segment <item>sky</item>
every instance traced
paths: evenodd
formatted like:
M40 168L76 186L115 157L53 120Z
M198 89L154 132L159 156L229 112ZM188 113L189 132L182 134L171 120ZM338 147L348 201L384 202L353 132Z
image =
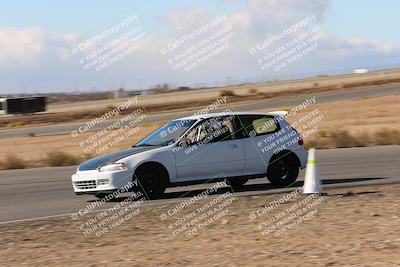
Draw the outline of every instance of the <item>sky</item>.
M129 89L144 89L167 83L172 87L185 86L193 87L223 85L245 82L255 82L279 79L290 79L322 74L332 74L350 72L355 68L379 69L400 67L400 37L398 33L400 2L391 0L371 1L351 0L228 0L112 1L52 1L48 0L26 1L2 1L0 12L0 94L22 93L71 92L103 90L111 90L121 87ZM308 18L312 21L262 49L262 43ZM207 30L185 39L189 34L193 34L199 29L203 29L206 24ZM289 48L292 43L303 44L294 51ZM178 40L185 40L177 48L172 47ZM118 25L118 30L109 34ZM292 57L289 61L285 56Z

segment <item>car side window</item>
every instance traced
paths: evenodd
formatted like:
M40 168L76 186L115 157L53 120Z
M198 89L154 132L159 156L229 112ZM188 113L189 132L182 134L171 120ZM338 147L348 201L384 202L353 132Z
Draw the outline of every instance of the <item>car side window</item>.
M276 132L280 130L279 124L274 120L274 117L266 115L240 115L236 117L236 122L237 132L238 138L246 138L252 136L256 136L268 134Z
M272 133L277 131L278 127L273 118L268 117L264 117L264 118L257 119L252 122L254 130L255 130L256 134L256 135L260 135L265 134Z
M224 117L216 117L204 120L190 131L188 133L186 137L186 141L188 145L194 145L192 144L202 143L202 144L219 142L233 139L234 128L233 125L233 117L226 116Z

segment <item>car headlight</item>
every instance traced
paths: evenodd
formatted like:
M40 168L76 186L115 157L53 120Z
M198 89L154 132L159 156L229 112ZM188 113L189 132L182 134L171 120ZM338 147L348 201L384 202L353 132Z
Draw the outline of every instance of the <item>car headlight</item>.
M127 168L126 164L122 163L115 163L113 164L105 165L98 168L98 171L102 172L106 172L122 170L126 170Z

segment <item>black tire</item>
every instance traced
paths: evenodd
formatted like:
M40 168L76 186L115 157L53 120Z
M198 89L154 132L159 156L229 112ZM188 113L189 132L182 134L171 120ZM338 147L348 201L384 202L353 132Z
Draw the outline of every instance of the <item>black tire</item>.
M284 153L277 154L272 157L268 167L267 177L270 182L275 186L282 187L288 186L294 183L298 177L299 171L300 166L299 161L296 155L290 152L282 152Z
M151 165L145 165L141 167L135 172L134 179L138 179L138 184L139 190L143 193L146 198L151 200L160 198L163 194L168 184L168 175L164 172L166 172L161 166L157 165L149 164Z
M243 185L249 180L245 178L240 178L236 179L227 179L226 183L232 187L232 189L237 190L235 189L240 189L244 186Z

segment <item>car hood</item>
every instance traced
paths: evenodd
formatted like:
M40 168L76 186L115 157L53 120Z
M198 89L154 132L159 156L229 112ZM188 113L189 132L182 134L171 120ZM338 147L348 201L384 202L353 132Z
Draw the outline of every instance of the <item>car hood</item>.
M81 171L95 170L99 167L109 164L112 164L123 158L140 153L142 152L159 148L159 146L137 146L139 147L134 147L116 152L105 155L88 160L79 165L78 170Z

